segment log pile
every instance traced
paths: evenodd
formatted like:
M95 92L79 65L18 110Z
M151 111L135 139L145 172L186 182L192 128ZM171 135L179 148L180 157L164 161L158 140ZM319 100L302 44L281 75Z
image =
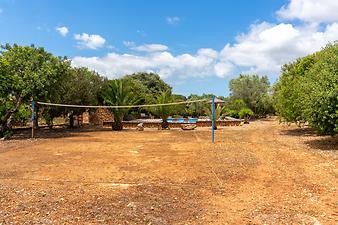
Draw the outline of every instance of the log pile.
M90 114L89 120L90 124L95 125L103 125L103 123L109 121L113 121L113 115L109 109L101 108L100 108L95 111L95 112Z

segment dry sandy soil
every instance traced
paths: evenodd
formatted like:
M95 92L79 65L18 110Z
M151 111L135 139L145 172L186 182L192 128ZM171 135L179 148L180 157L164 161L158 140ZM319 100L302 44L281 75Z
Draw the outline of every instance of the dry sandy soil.
M338 165L337 161L338 137L318 137L308 128L280 125L275 121L257 121L240 127L225 127L216 131L216 144L210 144L211 131L207 128L190 131L174 130L166 131L148 130L141 132L130 130L119 132L104 130L87 129L40 131L39 138L32 140L20 137L16 140L0 141L0 224L176 224L338 224L337 197Z

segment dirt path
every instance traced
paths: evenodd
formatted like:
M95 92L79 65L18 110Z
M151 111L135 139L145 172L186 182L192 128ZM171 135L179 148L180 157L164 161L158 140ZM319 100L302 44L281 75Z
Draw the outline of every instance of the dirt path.
M193 132L180 130L162 131L149 130L144 132L126 131L115 133L108 131L77 131L49 133L44 132L44 137L34 141L26 140L0 142L0 223L22 222L45 224L75 223L86 224L213 224L334 224L338 223L337 200L338 170L336 156L338 149L338 138L317 137L308 129L301 129L279 125L274 121L258 121L242 127L227 127L216 131L216 145L210 144L210 129L199 129Z
M337 200L337 162L334 157L337 151L337 139L329 139L332 143L327 143L327 152L309 146L309 141L327 141L323 138L312 136L285 136L285 132L299 130L294 128L286 130L275 123L267 125L267 122L257 122L249 127L244 131L239 129L240 133L224 130L222 137L229 139L219 141L214 152L215 161L219 160L217 173L222 175L226 171L233 175L230 179L224 178L225 187L229 189L229 196L214 196L213 201L219 212L217 217L213 217L213 222L226 221L232 224L254 223L259 224L336 224L338 216L336 208ZM236 138L232 138L234 134Z

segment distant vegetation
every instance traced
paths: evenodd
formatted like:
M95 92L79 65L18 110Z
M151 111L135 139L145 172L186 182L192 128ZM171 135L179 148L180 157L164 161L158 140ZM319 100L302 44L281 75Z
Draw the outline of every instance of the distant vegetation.
M267 76L251 75L243 75L241 74L238 78L231 80L229 86L231 93L230 100L235 102L231 102L230 105L239 104L238 100L239 101L243 100L245 106L253 111L254 115L258 117L262 117L268 114L273 114L274 110L272 101L270 84ZM243 107L235 109L240 111Z
M211 99L212 94L197 95L193 94L187 97L172 93L172 88L160 78L158 74L141 72L128 75L116 80L109 80L97 73L86 68L73 68L70 61L65 57L56 57L41 48L30 46L9 45L1 46L0 55L0 137L10 136L12 132L12 125L19 123L26 124L31 116L31 100L57 103L83 105L115 105L152 104L204 99ZM276 85L272 88L266 76L243 74L229 82L230 93L229 97L216 96L226 102L221 106L216 107L217 119L227 116L246 119L264 117L269 114L274 114L276 109L279 116L288 122L308 123L320 133L325 134L333 134L338 132L338 113L337 109L338 99L337 71L338 65L338 48L336 44L328 46L320 52L298 60L293 63L283 66L281 78ZM200 102L171 107L124 109L111 110L115 117L115 121L112 128L117 131L122 129L122 119L128 119L137 118L141 112L154 115L163 119L162 128L168 127L166 120L169 116L178 117L184 117L191 116L196 117L210 115L210 102ZM43 118L47 124L52 128L54 119L61 116L68 117L70 128L74 122L73 116L82 114L86 109L82 108L52 107L45 106L36 108L36 115Z

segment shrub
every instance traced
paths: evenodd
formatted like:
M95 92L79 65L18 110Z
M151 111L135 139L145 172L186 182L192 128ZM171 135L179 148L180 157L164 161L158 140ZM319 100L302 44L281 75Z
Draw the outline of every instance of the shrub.
M238 114L239 114L239 117L245 120L246 123L250 117L254 115L254 113L251 109L247 108L244 108L240 110Z
M338 133L338 42L327 46L321 51L306 57L299 59L288 65L283 66L281 78L276 85L274 97L277 114L288 122L302 123L307 122L320 134L333 134Z

